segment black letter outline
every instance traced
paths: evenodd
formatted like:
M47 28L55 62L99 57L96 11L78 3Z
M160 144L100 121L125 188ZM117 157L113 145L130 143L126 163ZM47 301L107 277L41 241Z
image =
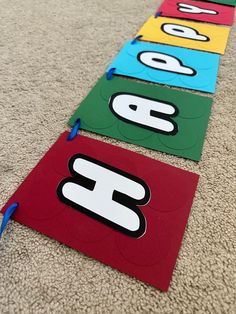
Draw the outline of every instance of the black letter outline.
M124 121L124 122L132 124L142 128L150 130L155 132L156 133L160 133L166 135L176 135L178 132L178 126L176 122L171 119L170 118L170 117L174 117L178 115L179 113L179 109L173 103L156 99L133 93L119 92L113 94L112 95L109 100L109 108L114 115L120 120ZM155 115L154 112L152 116L165 120L173 124L174 128L172 132L168 132L151 127L125 118L116 113L116 112L113 107L113 102L115 98L116 97L120 95L126 95L137 96L148 100L152 100L152 101L165 103L172 106L175 110L174 114L169 114L159 113ZM153 111L155 110L150 110Z
M152 51L142 51L138 53L137 58L139 62L146 66L156 70L158 71L162 71L167 72L179 74L179 75L194 76L197 74L197 71L193 68L189 66L184 65L182 61L178 58L172 55L160 52ZM168 70L158 69L149 65L148 65L141 60L141 55L144 53L159 53L163 55L169 56L177 60L181 66L191 69L193 72L192 74L180 73L181 72L172 71Z
M59 184L56 191L59 198L62 202L71 207L104 224L131 237L138 238L145 234L146 230L146 221L145 217L137 205L146 205L150 200L151 195L150 190L146 183L144 181L137 177L114 167L83 154L76 154L71 157L68 164L68 167L72 176L73 177L68 177L62 180ZM82 206L68 199L63 195L62 190L64 184L69 183L74 183L79 185L87 189L92 191L94 188L96 183L95 181L77 173L73 168L74 161L79 158L83 159L103 167L107 169L123 176L142 185L145 191L145 195L143 199L139 200L134 199L123 193L115 190L113 191L112 200L128 208L136 213L139 218L140 224L139 229L135 231L131 231L95 213L89 209Z
M191 27L184 25L173 23L164 23L161 25L161 29L165 34L179 38L192 40L198 42L209 42L210 40L210 39L207 35L201 34L195 29ZM201 35L206 37L206 40L198 40L193 38L178 36L168 33L164 30L164 26L170 24L179 26L186 27L195 31L197 35Z
M205 12L195 13L187 12L183 12L179 10L180 8L179 4L180 5L181 4L185 4L187 3L179 2L177 3L176 3L178 7L177 8L178 11L184 14L186 13L189 14L196 14L194 15L200 14L204 14L215 15L219 15L219 12L215 10L211 9L206 9L196 6L198 5L190 4L193 6L197 7L199 9L207 10L211 10L217 13L215 14L210 14Z

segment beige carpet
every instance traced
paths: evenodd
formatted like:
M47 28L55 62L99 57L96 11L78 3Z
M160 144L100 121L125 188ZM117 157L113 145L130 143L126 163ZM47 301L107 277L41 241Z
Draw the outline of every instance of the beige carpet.
M235 223L236 219L235 202L236 142L236 94L235 90L236 72L236 27L232 30L226 53L221 59L221 63L215 100L201 162L197 163L84 132L83 133L163 161L173 165L199 173L201 177L199 186L170 289L168 293L163 293L132 278L122 274L17 223L10 223L0 244L0 313L169 313L235 313L236 271L235 251L236 245ZM79 103L89 91L126 40L130 39L149 16L153 14L160 1L122 0L0 0L0 79L1 83L0 112L0 195L2 206L21 182L63 130L68 129L67 121Z

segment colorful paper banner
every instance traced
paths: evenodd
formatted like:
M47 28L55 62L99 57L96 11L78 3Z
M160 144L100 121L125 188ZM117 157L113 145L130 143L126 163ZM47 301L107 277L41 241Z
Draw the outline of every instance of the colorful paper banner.
M50 149L17 190L3 209L3 213L11 202L18 200L19 207L13 214L14 220L59 241L100 261L164 291L168 289L176 261L198 181L198 175L174 167L127 150L79 135L73 140L68 142L67 138L69 133L65 131Z
M109 66L107 72L112 68L115 68L115 75L120 75L162 84L213 93L215 92L216 82L220 56L217 54L203 52L177 47L141 42L139 41L132 45L132 41L128 41Z
M124 141L197 161L200 160L212 105L212 99L205 97L168 88L128 80L124 77L138 79L150 82L213 93L215 88L220 57L218 53L224 54L230 28L158 16L149 18L138 33L134 40L127 42L108 68L106 73L97 83L68 122L73 128L71 133L64 132L35 167L2 209L4 216L3 223L0 228L2 233L11 217L16 221L40 232L100 261L164 291L168 289L197 186L199 176L130 151L76 134L81 120L81 128ZM233 21L234 8L198 1L188 1L166 0L159 9L164 16L176 17L213 23L231 25ZM236 5L236 0L216 0L210 1L229 5Z
M213 52L217 53L224 54L230 30L230 27L212 25L210 24L193 22L170 18L162 17L154 18L156 17L151 16L147 21L141 28L136 36L142 36L140 40L145 41L161 43L170 45L177 46L199 50Z
M207 2L182 0L184 1L176 0L165 0L162 4L158 10L161 14L161 16L180 18L200 21L217 24L228 25L232 25L234 20L234 9L233 7Z
M209 117L211 111L212 99L205 97L179 91L156 86L138 83L117 77L113 77L111 81L106 80L106 76L103 76L97 83L86 98L82 102L77 110L70 120L69 123L72 127L79 116L81 120L81 128L87 130L115 138L124 141L138 145L198 161L200 159Z

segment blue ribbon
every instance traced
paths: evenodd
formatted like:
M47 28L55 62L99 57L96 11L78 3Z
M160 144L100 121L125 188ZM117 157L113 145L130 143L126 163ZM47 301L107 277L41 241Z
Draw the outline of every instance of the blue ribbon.
M16 201L15 203L11 204L7 209L4 214L3 217L0 229L0 237L1 239L4 229L5 231L6 226L12 215L16 209L19 205Z
M116 69L117 68L113 68L109 69L109 70L106 74L106 78L107 80L111 80L112 76L114 73Z
M135 37L131 42L132 45L136 43L138 39L142 38L143 36L144 35L139 35Z
M67 136L67 141L71 141L72 140L77 136L80 126L80 118L77 118L73 127L68 137Z
M160 15L161 17L161 13L163 12L159 11L155 13L155 18L159 17Z

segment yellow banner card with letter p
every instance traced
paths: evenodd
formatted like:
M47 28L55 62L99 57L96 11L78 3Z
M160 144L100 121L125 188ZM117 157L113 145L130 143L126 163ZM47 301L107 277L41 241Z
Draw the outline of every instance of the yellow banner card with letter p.
M212 25L212 24L194 22L190 21L185 21L177 19L162 17L156 18L152 15L142 27L136 36L143 35L139 40L166 44L170 45L183 47L192 49L199 50L224 54L227 43L229 35L230 29L229 27Z

